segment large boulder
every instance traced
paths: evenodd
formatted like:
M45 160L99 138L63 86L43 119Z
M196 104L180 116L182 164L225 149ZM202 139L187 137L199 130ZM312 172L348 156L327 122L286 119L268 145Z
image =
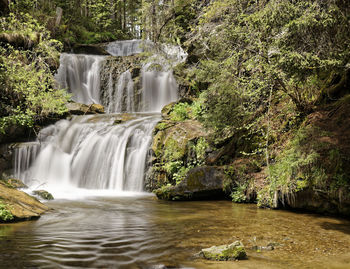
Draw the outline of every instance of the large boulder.
M39 217L50 208L40 202L35 198L25 193L14 188L8 187L6 183L0 181L0 222L13 221L26 220L39 218Z
M209 199L222 198L226 195L223 190L223 183L225 175L221 169L217 167L212 167L206 166L204 167L197 167L190 170L184 180L175 186L165 186L154 191L159 199L170 200L176 201L177 200L196 200Z
M69 113L75 115L95 114L100 114L104 113L104 108L102 105L98 104L91 104L89 105L73 102L66 104Z
M225 261L230 260L235 260L246 259L247 257L246 252L242 243L238 241L234 242L234 243L227 245L213 246L209 248L204 249L203 248L199 255L206 259L211 260Z
M169 184L167 183L175 184L172 174L174 174L174 171L170 171L164 168L167 165L178 163L185 167L189 160L195 159L191 150L198 140L206 136L207 133L201 124L195 120L186 120L178 122L165 119L160 121L155 128L151 147L153 158L151 159L152 165L146 176L146 189L152 191L160 187Z

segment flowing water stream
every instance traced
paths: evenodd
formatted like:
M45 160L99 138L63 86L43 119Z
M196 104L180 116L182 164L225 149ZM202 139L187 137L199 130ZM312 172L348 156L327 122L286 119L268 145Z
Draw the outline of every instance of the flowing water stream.
M346 220L280 211L258 210L255 205L239 205L226 201L172 203L156 200L154 196L143 192L143 181L153 129L160 118L160 111L163 106L177 99L177 85L170 69L155 71L144 65L141 69L141 89L137 89L130 71L125 71L115 80L112 73L106 75L109 79L106 89L101 89L101 66L107 56L61 54L61 66L56 78L60 85L71 92L75 101L87 104L97 103L105 105L107 114L76 116L47 127L40 132L36 142L22 144L16 151L15 166L15 176L22 179L33 189L43 188L51 191L57 200L46 203L53 209L38 220L23 223L0 225L0 268L166 268L247 268L350 268L350 222ZM212 262L196 259L193 255L203 248L235 241L242 240L248 250L249 260L237 262ZM143 50L139 40L110 43L106 49L116 57L133 55ZM275 250L258 252L250 248L257 246L265 246L270 243L275 244ZM163 47L181 60L184 54L179 50Z

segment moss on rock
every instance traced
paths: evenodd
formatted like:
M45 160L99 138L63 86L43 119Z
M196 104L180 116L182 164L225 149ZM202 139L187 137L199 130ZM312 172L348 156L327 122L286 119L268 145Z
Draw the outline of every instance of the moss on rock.
M52 194L47 191L43 190L37 190L33 191L33 194L38 196L45 200L54 200L54 198Z
M148 173L146 179L146 185L147 189L152 191L162 186L170 183L173 184L180 181L185 178L186 172L199 163L196 161L197 154L191 154L191 148L195 141L203 142L200 138L206 137L207 133L199 122L194 120L187 120L180 122L176 122L164 119L157 124L154 130L154 134L152 144L151 146L154 157L152 163L153 166Z
M33 197L21 191L17 190L13 188L9 188L6 184L0 181L0 196L1 204L5 205L5 210L9 210L6 214L10 213L14 218L6 220L2 219L3 222L10 221L26 220L31 219L39 218L41 214L47 211L49 208L45 205L41 203Z
M213 246L209 248L203 249L200 253L201 256L206 259L211 260L225 261L232 260L239 260L247 258L247 256L246 252L242 243L238 241L234 242L234 243L227 245Z
M220 168L216 167L197 167L189 170L185 179L175 186L168 185L160 188L154 191L159 199L176 201L181 200L195 200L210 199L221 198L225 196L223 190L223 182L224 176L223 172Z

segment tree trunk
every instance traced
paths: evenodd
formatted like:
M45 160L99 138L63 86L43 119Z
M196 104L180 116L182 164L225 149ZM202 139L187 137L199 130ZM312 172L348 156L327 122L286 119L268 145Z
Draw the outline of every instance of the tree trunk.
M126 13L126 0L124 0L123 3L123 18L124 16L123 25L123 30L126 30L126 24L127 26L126 20L127 22Z

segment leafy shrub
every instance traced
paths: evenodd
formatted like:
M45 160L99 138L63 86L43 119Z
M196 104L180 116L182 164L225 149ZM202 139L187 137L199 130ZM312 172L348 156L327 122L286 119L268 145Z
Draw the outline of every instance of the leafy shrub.
M241 185L239 184L232 192L230 196L231 196L233 202L240 203L245 202L247 198L245 192L247 188L247 184L243 184Z
M6 205L0 202L0 220L5 221L9 221L14 219L13 215L12 214Z
M7 18L2 18L2 33L5 34L9 43L0 48L0 104L3 109L0 112L0 132L4 133L7 127L14 125L32 126L34 122L53 113L58 114L63 114L67 110L65 104L69 98L65 91L54 89L55 82L51 70L58 66L59 56L59 51L63 46L56 40L50 39L49 33L33 19L30 15L21 13L16 15L12 14ZM22 38L27 46L16 47L22 44ZM21 40L15 39L20 36Z
M189 114L190 106L188 103L178 103L174 105L170 114L170 119L174 121L183 121L189 118Z

